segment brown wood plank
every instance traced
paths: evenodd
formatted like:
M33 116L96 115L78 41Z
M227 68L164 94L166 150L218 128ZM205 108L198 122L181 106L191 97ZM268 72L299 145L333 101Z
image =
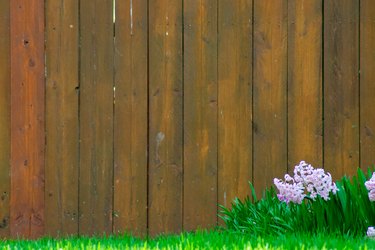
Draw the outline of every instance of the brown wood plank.
M79 27L78 20L78 2L74 0L63 1L57 0L46 1L46 65L47 69L46 100L46 168L45 170L46 234L52 236L74 235L78 233L78 171L79 157L78 159L79 145L78 110L78 51L78 31Z
M10 229L12 237L27 237L34 238L42 235L44 231L44 147L45 143L44 132L44 105L45 101L44 66L44 1L38 0L23 1L19 0L10 1L11 19L11 114L11 187Z
M316 167L322 167L323 161L323 149L322 145L323 141L322 96L322 0L290 0L288 3L288 20L289 24L288 33L288 164L289 172L292 172L295 166L302 160L310 163Z
M277 177L281 178L285 173L287 169L287 1L279 0L255 0L254 5L254 58L253 73L254 77L253 98L253 117L254 145L253 166L254 170L253 177L254 186L258 194L261 194L263 189L273 183L273 178Z
M115 180L114 185L114 232L119 232L130 231L134 234L143 235L147 232L147 137L148 131L147 98L147 80L148 67L147 56L147 29L148 25L147 18L147 0L140 0L136 1L129 0L116 2L115 73L115 85L116 89L115 94L114 155L115 166L114 171Z
M217 82L217 1L213 0L204 0L200 1L184 1L184 48L184 219L183 223L184 229L188 231L197 229L198 227L203 228L215 226L217 221L217 107Z
M87 235L108 233L112 233L113 181L113 59L113 0L80 0L80 30L81 42L80 65L80 158L79 227L79 233Z
M371 0L361 0L360 13L360 127L361 142L360 147L360 157L361 161L360 164L361 168L365 169L370 166L374 166L375 162L375 111L374 107L375 85L375 8L375 1Z
M252 7L252 1L247 0L234 1L230 0L219 1L218 12L219 23L218 30L218 82L218 99L219 111L218 120L218 203L229 207L232 201L236 197L243 199L250 192L248 182L252 180L252 129L251 125L252 111Z
M180 232L182 225L182 120L182 95L183 91L182 78L182 1L166 0L154 0L149 2L149 125L149 185L148 210L149 231L151 235L161 233Z
M9 0L0 0L0 75L0 151L0 239L9 236L9 210L10 178L10 133L10 58L10 15Z
M359 50L358 42L359 22L358 14L359 10L359 1L355 0L344 0L340 1L330 0L324 2L324 166L327 171L331 173L334 179L341 178L344 174L349 175L354 175L359 164L359 94L358 68Z

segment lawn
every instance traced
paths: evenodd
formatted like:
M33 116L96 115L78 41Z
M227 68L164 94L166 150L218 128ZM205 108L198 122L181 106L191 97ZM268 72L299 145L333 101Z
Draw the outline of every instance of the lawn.
M243 234L217 231L203 231L194 233L184 233L180 235L164 236L151 239L141 239L128 236L116 236L97 238L88 238L52 239L43 239L35 241L5 241L0 243L0 249L189 249L286 249L375 249L375 240L365 237L344 236L340 234L335 235L319 234L314 235L306 234L289 234L274 236L257 237Z

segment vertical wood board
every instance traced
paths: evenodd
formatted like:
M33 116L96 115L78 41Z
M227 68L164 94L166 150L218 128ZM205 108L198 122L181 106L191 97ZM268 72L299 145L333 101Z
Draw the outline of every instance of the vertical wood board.
M215 227L217 220L217 118L217 15L217 0L203 0L201 1L185 1L184 4L184 223L184 230L190 231L199 228Z
M323 161L323 122L322 111L323 107L322 92L322 0L294 0L288 2L288 76L288 164L289 172L293 172L293 167L303 160L311 164L315 167L322 167Z
M252 1L246 0L237 1L226 0L219 1L218 10L218 111L218 203L228 208L235 197L244 198L250 193L248 182L252 180L252 65L252 28L253 18Z
M144 235L147 231L147 157L148 111L147 102L148 79L147 30L148 26L147 5L147 0L137 1L128 0L116 2L115 59L115 109L114 132L114 227L114 233L128 231L138 235Z
M162 0L151 0L149 4L149 123L149 161L148 220L149 234L154 235L164 232L168 233L181 231L182 227L182 177L183 171L182 161L183 153L182 142L183 138L182 101L183 92L182 75L182 1Z
M11 182L10 227L12 237L20 237L35 238L43 235L44 231L44 153L45 137L44 133L45 113L44 52L44 1L38 0L23 1L19 0L10 1L11 21L11 134Z
M9 221L10 175L10 102L10 86L11 88L10 79L10 9L9 7L10 1L6 0L0 0L0 75L0 151L0 238L7 237L9 236Z
M253 132L254 140L253 145L254 149L253 162L253 166L254 170L253 177L254 186L259 196L265 188L270 186L274 178L279 178L283 177L287 170L287 13L287 1L277 0L258 0L254 2L254 64L253 73L254 77L253 86Z
M347 0L337 1L331 0L329 1L324 1L324 166L327 171L331 173L334 179L340 178L345 174L350 176L355 174L358 166L359 168L359 99L358 60L359 46L358 42L359 22L359 1L355 0Z
M360 152L360 167L364 169L368 167L373 167L375 163L375 111L374 107L375 85L375 8L375 2L370 0L361 0L360 4L360 127Z
M73 0L65 1L52 0L46 2L46 71L47 75L46 84L46 165L45 174L46 234L52 236L76 235L78 231L78 180L79 148L78 105L79 91L78 58L79 54L78 33L79 26L78 17L79 6L77 1Z
M84 235L103 234L108 234L112 232L113 192L113 59L113 1L87 0L80 0L80 37L81 41L80 62L80 174L79 190L79 233Z

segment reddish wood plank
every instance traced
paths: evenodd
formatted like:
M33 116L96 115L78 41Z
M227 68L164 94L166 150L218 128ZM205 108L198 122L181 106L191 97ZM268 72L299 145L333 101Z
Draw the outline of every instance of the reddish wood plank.
M259 195L265 187L271 185L274 177L283 177L287 169L287 1L279 0L255 0L254 5L254 64L253 72L254 76L253 99L253 117L254 145L253 166L254 170L253 177L254 186Z
M130 231L134 234L141 235L145 235L147 231L147 138L148 131L147 84L148 63L147 60L147 29L148 25L147 18L147 0L136 1L128 0L126 1L117 1L116 6L115 69L116 74L115 79L115 110L114 139L115 180L114 185L114 232L119 232Z
M23 1L19 0L14 0L10 2L11 18L11 50L11 195L10 224L11 236L16 237L26 237L35 238L41 236L44 231L44 147L45 143L44 132L44 105L45 101L44 66L44 1L38 0Z
M166 0L149 1L149 125L149 194L148 201L149 209L148 213L149 233L153 235L162 233L180 232L182 225L182 137L182 93L183 89L182 82L182 1Z
M46 146L45 195L46 234L52 236L78 234L78 162L79 143L78 112L78 48L78 2L74 0L63 1L57 0L46 1L46 68L47 72L46 97Z
M113 191L113 77L113 36L113 0L80 0L80 37L81 41L80 62L80 147L79 218L79 233L87 235L112 233Z
M10 166L9 162L10 156L10 85L10 22L10 12L9 5L10 1L6 0L0 0L0 75L0 151L0 239L9 236L9 209L10 177L9 178L10 170Z
M251 126L252 112L252 14L252 1L248 0L233 1L229 0L219 1L218 12L219 23L218 30L218 82L218 106L219 104L218 126L218 203L227 206L231 204L232 200L236 197L243 199L250 192L248 182L252 180L252 130Z
M184 48L184 220L183 224L184 230L190 231L199 228L203 228L215 226L217 221L217 111L217 34L217 1L213 0L204 0L200 1L184 1Z
M341 178L344 174L349 175L355 174L358 166L359 168L359 98L358 64L359 54L358 36L359 28L359 1L355 0L346 0L338 1L330 0L324 2L324 166L332 175L334 179Z
M288 165L290 173L296 164L303 160L312 164L317 167L321 167L323 163L323 150L322 143L323 143L322 94L322 0L290 0L288 3L288 20L289 24L288 33Z
M375 111L374 107L375 85L375 8L375 1L369 0L361 0L360 13L360 127L360 138L361 142L360 147L360 157L361 161L360 164L361 168L365 169L370 166L374 166L375 162Z

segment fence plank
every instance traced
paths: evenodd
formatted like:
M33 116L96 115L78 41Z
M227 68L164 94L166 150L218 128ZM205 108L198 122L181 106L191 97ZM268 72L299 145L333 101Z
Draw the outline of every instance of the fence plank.
M11 18L11 121L11 193L10 229L12 237L21 236L33 238L43 235L44 230L44 114L44 97L45 92L44 79L44 1L36 0L25 1L15 0L10 2Z
M249 194L249 189L248 182L252 180L252 129L251 125L252 111L252 12L252 1L248 0L235 1L227 0L219 1L218 50L218 78L219 82L218 89L219 102L218 129L218 203L228 207L235 197L243 198Z
M182 90L182 1L165 0L149 1L149 63L150 67L149 80L149 196L149 233L153 235L163 232L180 232L182 224Z
M113 58L113 0L80 0L80 7L81 11L80 16L81 48L80 67L81 71L80 80L80 89L81 93L80 102L80 175L79 210L80 214L79 225L80 234L99 234L112 232L113 176Z
M217 203L217 86L217 1L213 0L204 0L202 1L184 1L184 8L184 123L184 230L194 230L199 227L205 228L216 225Z
M287 1L277 0L267 0L263 1L258 0L254 2L254 69L253 108L254 115L253 119L254 141L254 166L253 182L258 194L267 186L271 184L274 177L282 177L285 173L287 169L287 59Z
M143 234L147 233L147 136L148 130L147 113L147 75L148 71L147 58L147 0L137 1L120 1L116 3L116 7L115 70L116 74L115 79L115 101L114 150L115 156L114 209L115 213L114 222L114 232L132 231L132 233Z
M325 40L324 49L324 166L332 175L336 179L344 175L354 175L359 164L359 105L358 56L359 47L358 46L358 17L359 1L355 0L347 0L337 1L332 0L328 1L324 1L324 36Z
M304 160L316 166L322 166L323 160L323 150L322 145L323 141L322 110L322 12L322 0L295 0L289 1L288 16L289 23L288 34L288 163L289 171L292 171L293 166Z
M47 74L46 97L46 144L45 195L46 209L45 213L46 217L46 234L53 236L64 235L78 234L78 168L79 160L78 155L79 145L78 110L78 62L78 2L74 0L64 1L52 0L46 2L46 58Z
M10 15L9 0L0 0L0 68L0 144L0 239L9 236L9 204L10 182L9 174L10 172L10 166L9 162L10 156L10 56L10 21L9 19Z
M375 64L375 1L369 0L362 0L360 3L360 47L360 92L360 131L361 137L360 152L361 150L360 158L361 160L360 165L362 168L366 168L375 164L375 111L374 107L375 85L375 70L374 72Z

